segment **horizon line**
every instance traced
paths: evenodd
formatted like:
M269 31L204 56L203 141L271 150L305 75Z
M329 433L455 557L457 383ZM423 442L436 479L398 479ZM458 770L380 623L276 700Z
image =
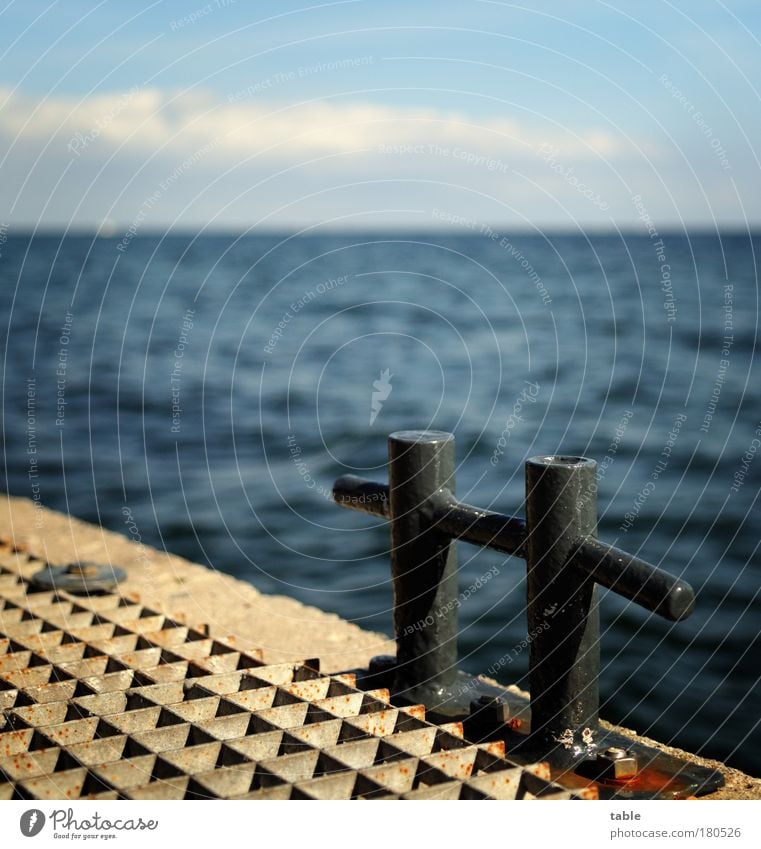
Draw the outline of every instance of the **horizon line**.
M146 237L189 236L273 236L307 237L314 236L394 235L414 236L418 235L490 239L488 233L465 229L440 227L418 228L381 225L370 228L335 228L316 225L302 225L291 227L208 227L203 225L196 228L188 227L146 228L135 234L134 238ZM541 228L519 227L496 224L485 224L483 228L500 235L510 234L541 237L545 235L584 236L593 235L636 236L648 239L653 238L645 228L630 225L619 227L593 225L573 228L556 225ZM68 227L64 225L11 227L7 225L3 235L7 238L46 236L92 237L105 240L122 238L124 232L118 227L109 227L105 232L96 226ZM732 224L721 225L699 224L685 226L667 225L658 229L658 235L722 235L761 236L761 222L750 225Z

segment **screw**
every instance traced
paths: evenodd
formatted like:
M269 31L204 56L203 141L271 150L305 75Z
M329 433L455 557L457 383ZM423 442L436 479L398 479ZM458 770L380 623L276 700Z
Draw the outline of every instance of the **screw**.
M604 754L609 758L615 760L621 759L627 757L629 751L620 747L610 747L605 750Z

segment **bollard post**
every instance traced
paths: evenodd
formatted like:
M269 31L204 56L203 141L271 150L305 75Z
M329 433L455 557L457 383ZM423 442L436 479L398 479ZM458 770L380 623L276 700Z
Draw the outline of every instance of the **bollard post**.
M389 494L392 544L391 567L395 600L394 622L397 645L397 660L394 693L409 701L423 703L431 709L450 699L449 689L457 676L457 566L455 545L451 538L436 527L434 516L435 495L443 489L454 492L454 435L439 431L399 431L389 435Z
M570 563L578 540L595 535L597 520L595 461L579 457L559 456L541 456L528 459L525 467L526 483L528 628L530 640L530 680L532 729L530 745L547 754L557 766L566 766L595 753L598 741L599 620L595 580Z

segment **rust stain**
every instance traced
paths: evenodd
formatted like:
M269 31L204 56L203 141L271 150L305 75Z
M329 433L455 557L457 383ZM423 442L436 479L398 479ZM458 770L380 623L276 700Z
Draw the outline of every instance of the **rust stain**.
M653 767L643 767L635 776L625 779L605 779L598 781L602 785L642 792L676 792L688 786L686 782L680 780L678 776L674 776Z

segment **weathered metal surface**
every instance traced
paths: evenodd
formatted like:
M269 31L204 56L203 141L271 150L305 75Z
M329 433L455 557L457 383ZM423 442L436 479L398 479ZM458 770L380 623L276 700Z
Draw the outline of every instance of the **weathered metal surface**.
M24 555L4 558L0 545L0 719L0 799L297 799L405 798L488 799L563 799L589 796L552 784L544 764L519 766L505 759L501 740L473 744L464 739L462 724L429 725L421 706L392 707L386 690L357 691L352 675L321 676L314 661L265 665L258 653L239 649L233 639L218 639L113 592L84 598L59 590L42 590L28 582L42 563Z

